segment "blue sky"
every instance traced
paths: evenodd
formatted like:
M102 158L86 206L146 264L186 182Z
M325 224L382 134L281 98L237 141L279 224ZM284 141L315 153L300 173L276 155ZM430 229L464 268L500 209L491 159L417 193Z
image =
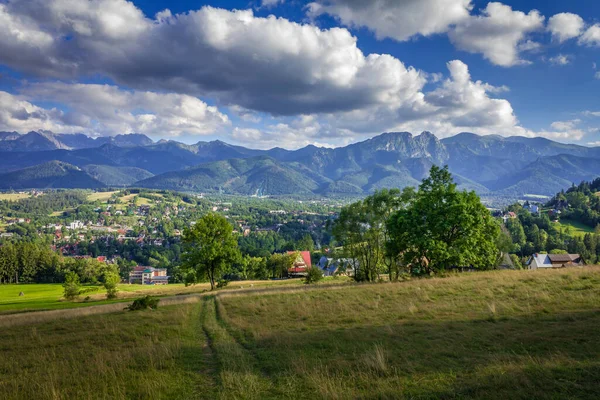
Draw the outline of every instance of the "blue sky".
M144 133L156 139L172 139L190 143L216 139L261 148L277 146L295 148L309 144L336 146L358 141L385 131L430 131L442 138L463 131L485 134L541 136L560 141L600 146L600 2L535 0L492 2L476 0L312 0L197 1L183 0L77 0L0 0L0 53L0 130L24 132L41 129L58 132L106 135L134 132Z

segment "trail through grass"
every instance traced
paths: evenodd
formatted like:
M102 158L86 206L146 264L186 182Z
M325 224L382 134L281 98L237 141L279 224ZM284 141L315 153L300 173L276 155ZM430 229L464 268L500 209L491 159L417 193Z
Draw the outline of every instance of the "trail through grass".
M106 399L110 398L187 399L195 398L242 399L438 399L442 398L493 399L598 399L600 364L600 267L543 271L500 271L462 274L445 278L417 279L408 282L312 288L308 290L287 286L251 292L222 291L204 295L201 303L164 307L157 310L98 316L20 326L0 331L0 398Z

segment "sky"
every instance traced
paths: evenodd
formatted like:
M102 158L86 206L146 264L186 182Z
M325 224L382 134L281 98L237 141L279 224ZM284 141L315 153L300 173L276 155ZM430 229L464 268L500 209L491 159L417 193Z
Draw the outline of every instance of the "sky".
M176 140L188 143L217 139L254 148L298 148L311 144L319 146L341 146L391 131L431 132L441 138L464 132L488 135L542 137L567 143L600 146L600 1L585 0L505 0L501 3L476 0L211 0L0 0L0 130L24 133L35 130L103 136L139 132L156 139Z

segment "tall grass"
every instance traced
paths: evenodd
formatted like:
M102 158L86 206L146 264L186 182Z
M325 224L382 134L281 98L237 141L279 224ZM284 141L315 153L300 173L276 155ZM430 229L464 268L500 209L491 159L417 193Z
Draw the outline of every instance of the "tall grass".
M154 311L83 317L67 321L58 321L11 328L0 331L0 399L122 399L141 398L148 399L201 397L201 389L207 377L197 373L202 364L201 349L203 338L198 334L199 324L199 305L183 305L175 307L167 307Z

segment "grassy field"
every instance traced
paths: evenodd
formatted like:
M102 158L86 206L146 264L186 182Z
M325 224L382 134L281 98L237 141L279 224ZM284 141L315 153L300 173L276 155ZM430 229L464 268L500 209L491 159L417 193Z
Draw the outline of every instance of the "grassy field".
M149 311L82 318L54 323L16 327L0 333L0 398L14 399L39 398L67 399L172 398L270 399L279 398L343 399L450 398L519 399L596 399L600 372L600 268L592 268L546 271L508 271L477 273L391 284L355 285L286 291L243 293L234 291L205 296L202 303Z
M568 233L569 235L577 237L578 236L584 236L588 233L594 233L594 228L588 226L575 221L567 220L561 220L561 222L552 224L559 230L562 228L564 233Z
M88 195L87 200L91 202L96 201L98 201L105 202L111 198L113 194L118 193L118 191L112 191L108 192L98 192Z
M0 200L15 201L28 198L30 197L30 195L26 193L0 193Z
M83 317L71 320L11 328L0 332L0 398L5 400L18 399L168 399L213 398L214 383L208 366L204 362L203 354L207 343L200 327L200 309L196 304L161 308L155 311L132 313L125 312L108 315Z
M132 284L123 284L119 285L118 299L110 301L106 300L106 291L100 286L84 286L85 293L76 301L66 301L62 298L63 294L63 288L61 284L20 284L0 285L0 315L8 313L58 309L84 307L130 300L147 294L155 296L166 296L206 292L210 287L208 283L203 283L187 287L183 284L172 284L161 286L156 286ZM301 280L289 280L285 281L254 281L232 282L227 289L240 289L252 287L262 287L296 285L302 285ZM22 291L25 296L18 296ZM87 301L83 301L86 297L90 297Z

